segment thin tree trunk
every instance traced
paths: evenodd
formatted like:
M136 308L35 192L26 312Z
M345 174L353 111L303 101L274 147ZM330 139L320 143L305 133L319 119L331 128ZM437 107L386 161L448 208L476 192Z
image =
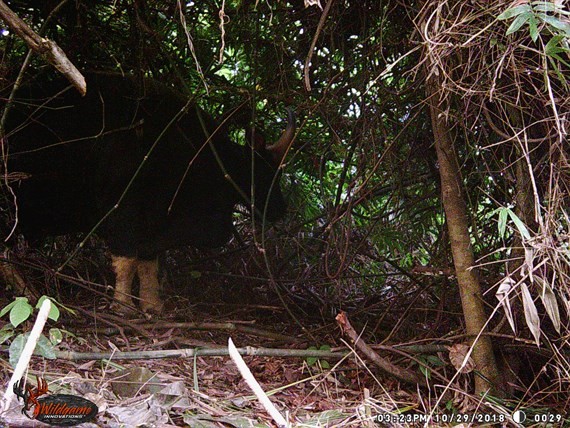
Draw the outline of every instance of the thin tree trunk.
M428 83L427 88L433 132L439 165L439 171L441 180L442 200L445 212L454 265L457 277L463 311L465 319L466 333L475 336L485 330L486 316L484 309L480 284L476 272L473 252L470 243L469 224L467 212L467 207L462 190L462 182L459 165L452 138L452 134L446 122L446 106L440 104L440 95L439 86L436 81L437 77L433 77ZM486 336L480 336L474 345L472 357L479 375L475 375L475 393L479 394L492 390L494 394L498 394L494 387L498 382L498 371L490 338Z

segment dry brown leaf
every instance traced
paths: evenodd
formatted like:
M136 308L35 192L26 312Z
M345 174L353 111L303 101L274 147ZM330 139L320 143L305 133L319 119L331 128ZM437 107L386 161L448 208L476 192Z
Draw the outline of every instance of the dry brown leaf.
M521 289L523 302L523 306L525 317L526 322L529 329L533 335L537 346L540 346L540 337L541 333L540 328L540 320L538 314L538 312L526 283L522 282L521 285Z
M475 365L470 355L464 365L464 362L470 351L471 347L466 344L455 344L449 348L449 357L452 364L459 372L464 374L469 373L475 369Z

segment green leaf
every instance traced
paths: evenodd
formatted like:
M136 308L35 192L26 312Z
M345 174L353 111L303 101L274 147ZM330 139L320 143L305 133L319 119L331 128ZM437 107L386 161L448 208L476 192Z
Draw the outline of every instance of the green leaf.
M32 313L33 309L29 303L27 298L17 298L14 305L10 311L10 321L13 326L16 327L20 324L28 319Z
M429 378L427 379L431 379L431 370L427 367L423 365L420 365L419 368L423 376Z
M554 3L555 2L543 1L534 1L536 2L532 2L532 7L535 11L542 12L553 12L557 10L558 9Z
M21 356L21 354L29 337L29 332L18 335L12 342L9 349L9 362L12 367L15 367ZM56 357L54 346L43 334L39 337L34 353L48 359L55 359Z
M523 25L529 21L530 17L534 17L532 13L533 12L529 13L524 13L520 15L513 21L509 27L506 32L506 35L509 35L518 31Z
M328 410L318 413L311 413L309 418L303 422L303 426L310 427L334 426L338 426L338 423L334 423L335 421L339 421L343 419L346 419L349 415L339 410Z
M499 236L502 238L505 238L506 229L507 225L508 214L509 208L504 207L498 209L499 214L498 225Z
M20 299L25 299L27 302L27 298L23 297L17 297L14 301L10 303L6 306L0 311L0 317L4 316L6 314L15 306L17 301Z
M43 303L46 299L50 300L51 304L49 313L48 318L54 321L58 320L60 316L60 311L55 301L47 296L44 295L40 297L36 306L36 309L40 309Z
M524 224L512 210L509 210L508 213L518 230L521 235L526 239L531 239L530 234L528 230Z
M526 12L527 13L532 12L532 7L528 4L523 4L525 5L520 5L506 10L497 17L498 20L505 20L510 19L519 15Z
M49 331L49 339L51 343L55 346L62 342L63 338L63 334L61 330L57 328L51 328Z
M568 34L570 33L570 23L563 21L556 17L548 15L539 15L541 19L549 25Z
M0 344L4 343L14 335L14 330L12 325L7 323L0 330Z
M428 355L425 357L425 361L431 365L436 367L445 365L445 363L441 361L441 359L435 355Z
M570 11L564 10L564 6L559 4L555 1L535 1L531 2L533 10L537 12L551 12L557 14L570 15Z
M314 366L318 360L316 357L307 357L306 361L309 366Z
M29 332L24 334L19 334L12 342L9 348L9 362L11 366L15 368L19 360L27 339Z
M48 359L55 359L56 357L55 350L53 344L48 340L46 336L42 334L39 338L34 352Z
M535 15L530 15L528 21L529 27L529 31L531 38L534 42L536 42L540 34L538 30L538 25Z
M570 67L570 64L569 64L557 55L555 54L548 58L556 74L560 81L564 86L567 91L568 89L568 85L566 79L566 78L561 72L558 66L553 59L557 59L562 63L569 67Z

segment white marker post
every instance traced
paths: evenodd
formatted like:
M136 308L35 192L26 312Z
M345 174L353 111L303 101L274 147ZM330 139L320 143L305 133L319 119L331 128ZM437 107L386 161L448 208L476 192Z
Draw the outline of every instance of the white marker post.
M8 410L15 395L13 391L14 384L22 378L27 368L34 351L37 343L45 325L51 309L51 303L49 299L45 299L41 307L35 323L31 331L25 346L8 385L7 389L4 394L0 408L1 412L6 412Z

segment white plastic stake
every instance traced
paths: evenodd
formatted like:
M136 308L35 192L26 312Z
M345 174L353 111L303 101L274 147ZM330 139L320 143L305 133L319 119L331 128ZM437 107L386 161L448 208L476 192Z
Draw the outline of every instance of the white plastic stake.
M22 378L27 368L34 351L37 343L42 332L50 312L51 307L51 303L49 299L45 299L41 307L34 325L31 331L15 369L4 395L0 408L4 412L8 410L15 395L13 391L14 384Z
M228 350L230 356L238 368L242 376L266 410L280 428L284 428L288 426L288 424L286 420L275 406L269 399L251 372L235 346L231 338L228 339Z

